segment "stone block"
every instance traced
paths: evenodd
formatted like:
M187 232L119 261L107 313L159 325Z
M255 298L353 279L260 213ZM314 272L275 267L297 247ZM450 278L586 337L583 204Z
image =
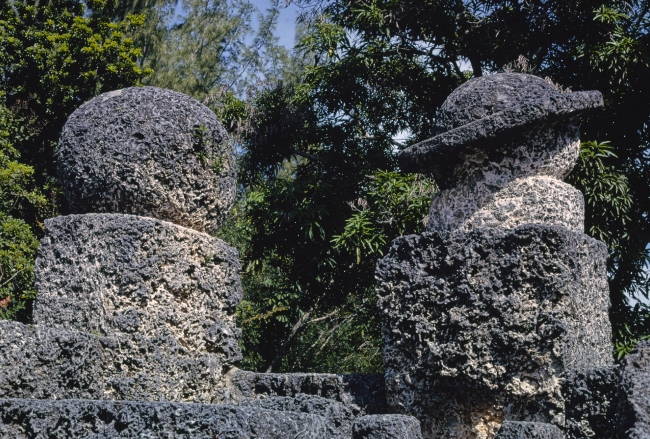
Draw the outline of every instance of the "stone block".
M32 439L59 438L127 438L224 439L286 439L290 438L313 439L348 439L334 436L328 430L326 420L320 416L293 412L281 412L250 407L243 407L197 404L78 400L50 400L0 399L0 435L7 439L28 438Z
M234 201L236 189L236 166L232 144L223 128L212 111L189 96L169 90L152 87L134 87L102 94L79 107L69 118L62 131L57 156L58 173L65 196L73 213L122 213L158 218L201 231L212 232L223 222Z
M239 402L238 406L247 407L256 407L269 410L273 410L285 412L298 412L321 416L326 419L328 426L334 435L347 438L351 437L352 433L352 425L359 412L359 407L344 404L340 402L329 399L311 395L302 394L298 394L292 397L272 396L260 398L245 398Z
M222 241L200 232L156 219L118 214L88 214L58 217L45 221L45 235L39 248L35 268L35 281L38 292L34 307L34 320L37 324L55 328L65 328L105 336L139 334L149 338L166 337L175 340L188 351L217 354L223 364L231 364L242 358L237 342L240 332L235 325L235 309L242 297L237 252Z
M506 421L502 425L495 439L564 439L562 431L555 425L545 423L527 422L513 422Z
M616 437L616 428L619 406L620 368L616 366L607 366L597 368L572 372L568 374L563 391L566 403L565 420L565 435L567 439L612 438Z
M608 318L609 301L606 274L606 245L584 235L556 226L528 225L512 229L481 229L471 232L458 231L446 236L434 233L397 238L377 268L379 304L381 314L388 404L396 411L416 416L422 422L424 437L454 437L473 438L490 437L505 419L563 424L564 400L561 387L568 371L612 365L611 327Z
M297 397L301 395L315 396L343 403L352 410L355 415L364 414L378 414L389 413L389 408L386 403L384 376L379 374L352 374L348 375L305 373L258 373L234 369L226 377L234 403L244 398L265 398L271 396Z
M103 337L76 331L4 321L0 323L0 398L65 399L79 398L91 399L213 403L228 400L228 392L224 387L222 378L224 366L219 355L193 353L182 347L176 340L161 336L152 339L139 335L112 337Z
M626 439L650 439L650 342L642 340L624 359L621 365L621 379L619 389L619 403L617 424L616 428L617 438Z
M584 198L582 193L568 184L550 176L535 176L510 180L499 177L476 182L471 186L463 185L442 191L434 195L427 220L427 231L446 233L459 229L469 231L485 227L515 228L527 224L557 225L579 233L584 232Z
M420 429L420 423L415 417L395 414L386 414L382 415L368 415L359 418L354 422L352 439L392 439L396 438L405 439L422 439L422 435Z

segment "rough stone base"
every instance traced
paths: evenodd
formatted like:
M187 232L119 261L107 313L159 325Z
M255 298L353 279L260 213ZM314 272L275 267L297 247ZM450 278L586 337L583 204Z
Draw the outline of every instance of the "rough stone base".
M565 434L567 439L612 438L616 437L616 428L619 405L620 368L616 366L608 366L585 371L574 372L569 374L564 385L564 390L566 402L565 423Z
M392 439L396 438L403 439L422 439L420 422L415 417L400 415L369 415L357 419L354 424L352 439Z
M151 339L144 336L118 337L104 337L80 332L5 321L0 321L0 399L23 398L45 400L77 399L90 400L126 400L144 402L183 402L238 405L246 410L270 410L314 415L323 420L331 437L351 438L354 419L365 414L381 412L386 409L383 375L285 374L260 374L234 369L224 376L219 356L207 354L197 355L184 349L175 340L163 338ZM0 407L0 417L4 416L5 407ZM83 416L94 416L92 410Z
M643 341L625 358L621 365L621 380L619 386L619 406L616 430L619 439L650 439L650 341Z
M228 399L221 380L223 366L219 356L211 354L196 355L187 351L175 341L162 336L151 339L144 336L120 337L103 337L74 331L2 321L0 325L0 398L26 398L51 399L74 398L124 400L193 402L212 403Z
M611 327L608 318L609 299L606 277L606 246L600 242L558 226L527 225L512 229L481 229L471 232L457 231L447 236L431 233L398 238L377 267L379 304L382 315L387 398L394 411L416 416L422 423L425 438L492 438L504 421L546 422L562 425L564 421L564 403L562 383L567 372L612 364Z
M225 378L231 399L230 403L235 403L246 398L266 398L270 396L277 396L296 397L300 395L307 395L319 397L342 403L351 409L356 416L366 414L385 414L391 412L386 402L386 393L383 374L354 374L348 375L301 373L278 374L274 373L258 373L232 369Z
M86 438L142 438L209 439L219 438L228 439L348 439L337 435L330 430L325 419L316 415L292 412L281 412L253 407L243 407L197 404L78 400L61 400L55 401L15 399L0 400L0 436L5 439Z
M336 435L346 438L352 436L352 425L359 412L357 406L350 406L333 400L311 395L299 394L293 397L288 397L272 396L264 398L247 398L239 402L238 406L249 407L256 407L269 410L273 410L285 412L289 412L307 413L325 418L330 428Z
M505 422L501 427L495 439L564 439L562 431L557 427L551 424L530 422Z
M650 342L642 341L622 361L618 367L603 367L570 374L565 384L566 402L566 439L650 439Z
M35 277L38 294L34 307L34 322L41 325L108 336L140 334L153 339L162 336L174 339L189 351L218 354L224 364L232 364L242 358L237 341L240 331L235 326L235 308L242 299L237 252L222 241L200 232L155 219L122 214L88 214L59 217L45 221L45 235L39 248L35 268Z

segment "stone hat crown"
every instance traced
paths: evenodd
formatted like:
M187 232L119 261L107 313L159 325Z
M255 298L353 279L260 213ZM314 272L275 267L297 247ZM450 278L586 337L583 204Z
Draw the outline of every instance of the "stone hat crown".
M441 107L438 116L438 135L432 138L411 146L400 153L399 160L400 166L404 172L429 172L436 168L443 157L448 158L460 152L467 145L479 146L541 126L551 125L558 122L575 118L586 112L603 106L602 94L597 91L589 91L564 93L545 80L530 74L514 73L503 73L475 78L463 84L451 93Z

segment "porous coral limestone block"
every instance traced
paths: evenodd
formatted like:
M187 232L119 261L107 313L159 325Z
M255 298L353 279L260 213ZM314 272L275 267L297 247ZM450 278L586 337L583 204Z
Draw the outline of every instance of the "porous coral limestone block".
M576 232L584 232L584 199L582 193L568 184L549 176L535 176L508 181L500 190L495 190L495 186L483 181L477 184L471 189L465 185L441 192L435 195L431 205L428 221L428 230L446 232L459 229L469 231L483 227L494 227L513 228L530 223L562 226Z
M190 352L205 352L219 354L224 364L231 364L242 358L237 341L240 331L235 325L235 309L242 298L237 251L222 241L200 232L156 219L118 214L85 214L59 217L47 220L35 267L35 282L39 292L34 307L34 322L40 325L77 330L100 335L139 334L152 338L166 335Z
M584 200L582 194L571 186L561 181L572 169L578 156L580 143L577 127L571 125L549 127L517 138L497 147L487 149L469 148L455 158L461 162L454 166L450 162L451 183L433 197L427 222L427 231L437 231L446 232L458 229L469 230L480 227L501 227L512 228L528 223L559 225L577 232L584 232Z
M563 424L564 408L562 384L568 371L612 364L611 327L608 318L609 301L606 274L606 246L601 242L559 226L527 225L512 229L484 228L470 232L458 231L448 235L429 233L398 238L377 267L379 305L381 314L388 402L394 410L416 416L423 424L423 430L427 438L492 438L503 421L536 421Z
M616 433L616 438L627 439L640 439L650 437L650 342L642 340L623 361L621 369L621 379L619 387L619 403Z
M233 149L226 132L211 110L188 96L174 91L152 87L133 87L102 94L81 106L70 116L64 127L59 143L57 160L58 172L66 198L73 213L123 213L159 218L201 231L214 232L223 221L234 201L236 188L236 167Z
M505 422L500 429L495 439L564 439L564 436L561 430L557 427L550 424L530 422Z
M68 438L153 438L151 437L206 439L222 438L235 439L346 439L331 432L324 418L313 414L267 410L254 407L242 407L223 405L185 404L181 403L78 400L56 400L0 399L0 434L4 438L49 438L53 437Z
M0 321L0 398L59 399L88 399L189 402L196 403L211 403L223 401L229 395L223 385L224 365L219 354L189 352L175 340L161 334L153 338L140 335L104 337L78 331L34 325L26 325L16 322Z
M383 415L367 415L359 418L354 422L352 439L391 439L395 438L406 439L422 439L420 423L416 418L410 416L391 414L385 414Z

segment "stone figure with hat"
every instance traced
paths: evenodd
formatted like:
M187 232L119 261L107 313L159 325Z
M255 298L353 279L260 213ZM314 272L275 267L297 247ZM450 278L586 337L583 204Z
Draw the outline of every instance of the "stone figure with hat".
M419 417L425 438L491 439L508 422L536 422L559 433L565 424L565 400L561 389L570 371L613 364L611 330L608 316L609 300L606 273L607 250L604 244L584 234L584 200L580 192L562 181L572 169L579 155L579 116L603 106L602 95L595 91L564 93L543 79L528 74L506 73L474 78L456 89L443 104L438 115L439 135L405 149L398 158L403 171L432 173L441 188L432 201L425 234L395 239L388 254L377 264L379 303L382 315L388 401L394 410Z

